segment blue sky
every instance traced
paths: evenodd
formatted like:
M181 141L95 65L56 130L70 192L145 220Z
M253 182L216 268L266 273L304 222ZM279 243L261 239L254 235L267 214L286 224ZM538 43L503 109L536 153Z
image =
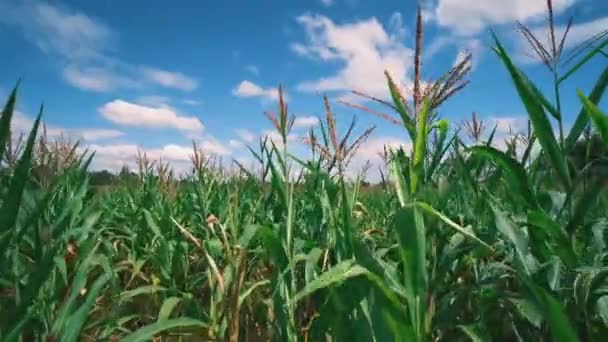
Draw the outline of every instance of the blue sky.
M350 98L348 91L355 88L382 98L388 95L382 74L385 68L405 87L410 86L413 73L413 32L416 2L403 0L372 1L356 0L164 1L98 1L76 1L0 0L0 39L3 43L0 86L0 97L4 98L18 78L22 78L17 126L27 127L41 102L45 103L45 121L51 134L74 134L98 152L95 168L118 169L124 162L131 162L138 147L179 165L185 165L192 138L209 152L229 158L245 159L249 156L242 144L252 142L272 128L262 113L276 110L276 86L282 84L288 97L290 112L298 116L290 147L298 154L306 150L296 139L325 114L321 94L328 94L342 128L356 114L360 131L373 124L378 127L358 156L358 166L366 159L376 160L383 145L409 144L404 130L335 102L338 98ZM523 128L525 113L503 67L491 50L488 29L493 28L508 47L517 62L543 90L550 91L550 75L542 65L524 56L525 47L514 29L514 20L522 20L539 33L544 29L545 0L432 0L424 2L425 32L423 79L438 77L453 65L459 53L466 49L473 53L474 63L470 86L440 108L440 114L456 124L476 112L490 124L497 123L505 135L510 124L515 130ZM562 28L571 14L575 17L568 48L608 27L608 3L601 0L554 0L557 25ZM606 58L597 57L562 88L566 122L572 121L579 107L574 89L588 90L606 64Z

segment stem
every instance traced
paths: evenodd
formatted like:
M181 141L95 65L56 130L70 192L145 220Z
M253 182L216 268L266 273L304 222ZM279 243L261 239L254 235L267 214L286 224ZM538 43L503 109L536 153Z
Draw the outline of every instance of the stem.
M553 72L554 86L554 90L556 106L557 111L559 115L558 124L559 122L560 142L560 146L563 152L564 148L564 141L563 126L563 122L561 110L561 104L559 87L557 69L556 71L557 66L555 65L554 64Z

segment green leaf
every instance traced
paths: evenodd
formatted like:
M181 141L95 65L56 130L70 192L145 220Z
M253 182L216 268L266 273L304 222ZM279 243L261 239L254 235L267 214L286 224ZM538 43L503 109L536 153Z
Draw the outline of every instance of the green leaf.
M534 294L535 300L550 328L554 341L572 342L579 341L576 332L565 313L565 311L561 304L546 291L542 288L533 284L530 278L526 282L528 287L532 292Z
M415 124L411 117L412 113L408 113L401 101L397 87L392 81L388 74L386 74L387 81L393 102L397 111L400 115L403 123L412 141L415 141L416 137L416 133Z
M441 160L444 156L448 149L450 144L455 140L456 134L452 137L452 139L444 149L445 139L446 141L449 125L448 120L444 119L438 121L435 125L439 132L439 137L436 144L435 151L426 175L427 181L430 180Z
M18 82L11 92L7 101L2 111L2 114L0 118L0 161L3 160L7 145L8 141L9 141L11 132L10 128L17 97L19 82Z
M415 144L410 177L410 189L412 194L415 194L418 188L418 183L424 179L424 162L426 157L428 137L429 133L428 126L428 117L430 114L430 100L425 98L422 103L421 109L417 119L417 128Z
M134 289L121 292L119 296L120 300L120 302L125 302L136 296L143 294L152 294L163 291L167 290L165 287L153 285L145 285Z
M485 157L499 167L505 176L510 190L516 190L519 194L528 204L530 206L534 208L538 206L535 195L529 183L527 174L523 166L516 160L507 155L506 153L489 146L474 146L469 149L473 154Z
M152 214L146 209L142 209L143 211L145 220L149 229L154 233L155 237L162 237L162 233L159 227L152 216Z
M177 305L181 302L182 298L178 297L169 297L163 301L163 303L159 312L157 321L165 320L169 319L170 316L173 311Z
M393 185L395 189L400 205L404 207L409 198L409 192L404 177L404 172L402 165L405 163L402 163L404 155L402 150L396 153L391 152L391 156L389 162L389 166L390 178Z
M604 295L597 300L596 305L596 310L603 321L605 325L608 325L608 295Z
M584 225L585 219L589 217L588 213L597 207L598 200L605 191L604 185L605 179L599 177L591 181L589 185L585 187L575 204L574 209L566 228L567 232L574 233L579 226Z
M179 318L158 321L140 328L134 332L124 337L120 342L133 342L148 341L158 334L172 329L181 328L205 328L207 325L200 321L191 318L183 317Z
M459 328L470 338L472 342L482 342L491 341L491 338L477 326L471 325L460 325Z
M527 111L533 126L535 134L548 157L551 164L556 171L559 178L563 185L569 190L571 182L566 163L562 152L555 138L551 124L541 105L523 77L521 72L515 66L499 41L497 37L493 34L496 45L495 51L507 68L510 74L519 95Z
M435 216L452 228L458 231L458 232L475 241L489 250L492 251L494 250L486 243L460 225L451 220L446 216L438 211L428 204L423 202L416 202L415 205L423 210L428 213Z
M21 157L18 162L7 193L0 208L0 233L13 228L18 216L19 211L21 207L21 203L26 184L29 178L29 174L32 160L33 150L43 110L42 105L35 121L32 129L29 135L26 146Z
M542 104L545 109L557 120L561 120L561 115L557 110L547 99L544 95L528 77L524 73L520 71L520 75L525 81L534 95Z
M507 298L514 306L519 314L537 328L540 329L543 318L542 314L539 310L535 303L527 299L521 298Z
M594 56L602 51L602 49L608 45L608 39L604 39L606 40L604 41L598 45L593 49L575 65L567 72L561 77L558 80L558 84L560 84L567 79L577 71L590 60Z
M534 274L539 268L538 262L530 252L528 248L528 237L526 233L523 229L523 227L516 227L513 221L509 218L507 216L505 212L499 209L494 204L490 204L494 213L495 219L496 227L504 236L508 238L515 247L516 253L520 262L524 269L526 274L529 275Z
M294 304L311 294L319 290L335 285L340 284L351 278L357 277L369 272L369 271L362 267L355 264L355 260L351 259L347 259L337 264L322 274L317 278L305 285L305 287L295 294L292 299Z
M600 109L591 101L579 90L576 91L582 103L585 110L591 119L596 129L599 133L607 148L608 146L608 116L600 111Z
M81 331L98 296L105 284L111 279L111 275L105 274L98 277L87 292L87 296L84 302L68 319L62 331L63 336L61 337L61 341L71 342L79 340Z
M577 118L566 139L565 146L566 152L570 152L574 147L583 131L588 123L589 117L584 107L582 107L578 114ZM596 105L600 102L605 91L608 87L608 65L600 75L588 97L590 102Z
M249 245L251 241L255 236L258 230L259 226L259 225L250 224L246 226L245 227L238 240L237 244L242 247L245 248L249 248Z
M239 295L238 302L238 306L240 307L245 299L247 299L253 292L253 291L259 287L265 286L269 284L270 284L270 280L266 279L265 280L261 280L253 284Z
M415 207L405 207L399 209L396 213L391 222L391 229L396 232L399 239L401 256L404 264L404 281L410 317L415 333L418 338L422 338L425 321L426 305L428 278L426 267L426 231L423 217Z

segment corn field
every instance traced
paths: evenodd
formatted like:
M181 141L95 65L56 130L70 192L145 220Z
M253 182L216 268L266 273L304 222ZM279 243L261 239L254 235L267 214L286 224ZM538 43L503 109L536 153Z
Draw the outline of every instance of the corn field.
M178 178L167 164L139 155L137 177L119 177L119 183L98 192L90 183L89 165L95 156L73 141L48 141L41 126L42 108L29 134L16 140L10 126L20 86L11 92L0 117L0 335L2 341L374 341L604 341L608 333L608 199L602 171L608 161L608 115L597 106L608 86L608 65L602 51L608 44L608 31L592 38L570 57L562 50L568 31L545 46L523 25L518 27L554 80L553 94L545 94L517 67L497 36L492 33L494 58L503 65L529 117L529 133L509 142L506 149L493 148L496 127L486 127L476 116L459 128L439 116L438 108L468 84L470 54L435 82L421 85L422 20L419 12L416 35L416 72L413 91L403 91L386 72L388 102L356 92L390 111L389 115L358 104L345 104L403 127L403 133L413 144L412 150L386 148L381 183L370 186L344 173L351 159L374 130L372 126L357 137L351 136L356 122L340 133L328 98L324 101L325 119L305 140L311 151L308 161L294 157L285 146L294 121L281 94L277 113L266 114L284 144L263 140L248 148L258 164L252 169L236 163L239 172L228 173L194 144L191 172ZM562 113L559 87L589 61L605 64L588 95L579 91L580 112ZM569 131L564 130L563 116L576 118ZM553 32L551 4L548 0L549 30Z

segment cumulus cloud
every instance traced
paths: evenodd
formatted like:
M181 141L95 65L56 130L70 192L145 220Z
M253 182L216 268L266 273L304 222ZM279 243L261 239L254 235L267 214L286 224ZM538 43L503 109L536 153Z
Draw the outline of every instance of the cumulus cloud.
M239 138L245 142L250 143L252 142L256 139L256 135L252 132L246 129L239 129L235 130L235 132L239 137Z
M163 70L148 66L139 66L123 61L109 53L116 45L118 35L100 20L68 7L35 0L5 0L0 3L0 25L6 25L18 28L28 40L48 56L58 59L58 65L64 65L62 72L64 80L69 84L80 89L88 91L105 92L123 88L139 88L145 85L153 85L189 91L196 88L197 82L191 77L178 72Z
M497 134L505 134L512 133L516 134L525 132L527 129L528 121L527 117L523 116L489 116L487 128L492 130L495 125L497 128Z
M175 144L167 144L160 147L152 148L146 148L136 144L91 144L85 147L91 151L95 151L95 155L92 164L92 169L101 170L119 171L124 165L134 170L136 167L136 159L138 152L145 153L148 159L153 161L160 160L167 162L178 175L182 174L188 170L191 166L190 157L193 153L192 147ZM211 138L197 143L197 146L203 150L207 155L228 155L232 152L220 143Z
M205 128L198 118L191 116L181 116L173 109L167 106L154 107L133 103L118 99L105 104L98 109L103 117L115 123L127 126L133 126L155 128L171 128L186 132L200 132Z
M262 134L262 139L267 139L267 144L271 144L273 141L277 148L281 148L283 147L283 143L281 135L276 131L274 130L265 130ZM293 142L298 140L298 136L295 133L291 133L287 135L287 143Z
M229 146L232 148L241 148L245 147L245 144L242 142L238 140L231 139L230 141L229 139Z
M305 92L323 92L338 91L342 92L355 89L379 97L387 97L386 81L383 73L386 68L399 84L408 86L412 83L409 79L410 68L413 64L413 51L402 44L399 38L403 33L401 16L393 16L391 31L387 31L376 18L372 18L351 23L337 24L327 17L319 15L306 14L298 17L297 22L305 29L308 40L305 44L301 43L293 43L290 48L298 55L323 62L339 63L341 67L337 74L314 80L304 81L297 86L298 90Z
M82 13L46 3L31 0L19 1L8 0L0 3L0 10L3 14L0 19L0 23L8 24L19 28L25 32L27 38L43 51L50 54L57 54L69 59L80 58L90 58L98 56L102 48L106 47L112 36L112 32L107 26L95 19Z
M487 0L483 1L473 0L438 0L433 17L439 25L448 28L461 35L470 35L479 33L487 27L491 25L498 25L511 23L517 20L524 22L537 20L546 16L546 1L514 0L509 1L499 0ZM578 0L553 0L553 7L554 13L559 14L575 4Z
M79 140L86 142L90 142L103 140L107 140L121 137L126 134L122 131L114 129L96 128L67 128L55 125L48 124L43 121L45 125L47 137L54 138L62 136ZM13 115L13 119L11 123L11 130L14 135L23 134L28 134L33 126L34 120L29 116L17 110ZM42 128L40 128L38 133L42 133Z
M264 88L252 82L247 80L243 80L238 86L233 89L233 95L240 97L248 98L253 97L259 97L268 99L273 100L277 100L279 95L278 88Z
M294 121L293 128L309 128L315 126L319 124L319 118L314 116L297 116L295 120Z
M168 71L155 68L145 67L140 68L144 77L150 81L165 87L178 89L186 91L191 91L197 88L197 81L194 79L181 73Z

